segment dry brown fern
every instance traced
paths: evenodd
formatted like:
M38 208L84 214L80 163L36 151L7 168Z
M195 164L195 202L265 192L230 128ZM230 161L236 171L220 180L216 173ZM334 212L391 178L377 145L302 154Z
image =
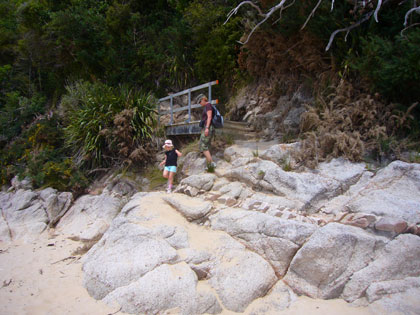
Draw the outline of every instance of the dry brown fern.
M301 151L296 153L296 160L309 167L313 167L322 161L341 156L345 157L352 161L361 161L367 151L380 153L383 151L382 144L386 142L393 147L389 149L397 156L401 151L402 146L396 142L392 143L391 139L410 118L410 111L414 108L415 104L405 113L397 112L392 104L386 105L378 99L357 89L349 82L342 80L333 88L333 92L324 96L321 92L317 98L317 107L308 107L308 111L302 114L300 126L301 135L304 139L302 143Z

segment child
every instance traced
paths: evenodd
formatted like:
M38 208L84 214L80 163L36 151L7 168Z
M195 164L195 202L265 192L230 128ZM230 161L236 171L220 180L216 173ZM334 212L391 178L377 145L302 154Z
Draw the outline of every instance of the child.
M165 158L160 164L162 167L165 163L165 167L163 172L163 176L164 178L168 178L168 182L167 193L171 193L172 189L174 175L175 175L177 167L177 161L178 157L182 156L182 153L175 149L173 145L171 140L166 140L164 145L163 147L165 150Z

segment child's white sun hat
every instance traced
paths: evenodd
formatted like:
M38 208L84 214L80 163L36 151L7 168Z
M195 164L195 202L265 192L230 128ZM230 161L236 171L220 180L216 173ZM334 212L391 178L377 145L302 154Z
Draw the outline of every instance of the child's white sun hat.
M162 148L165 148L167 146L172 147L173 145L171 140L165 140L165 143Z

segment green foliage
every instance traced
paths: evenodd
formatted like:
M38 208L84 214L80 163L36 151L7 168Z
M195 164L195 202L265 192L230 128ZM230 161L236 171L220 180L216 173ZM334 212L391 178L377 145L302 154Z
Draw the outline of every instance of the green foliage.
M23 136L12 143L0 151L2 164L0 176L1 185L8 183L13 176L18 175L22 178L27 177L31 178L35 188L44 187L52 187L62 191L72 191L76 193L82 192L88 183L87 178L76 167L70 158L66 158L62 147L63 137L62 130L57 128L58 121L53 117L46 119L41 119L24 132Z
M192 29L192 38L196 43L196 47L194 55L196 59L195 68L201 81L208 81L218 79L227 84L235 73L235 69L237 66L237 55L239 51L239 46L237 42L240 38L242 34L240 23L241 19L236 17L229 20L226 25L223 24L230 9L226 4L222 5L219 1L209 1L197 0L192 2L188 8L184 11L184 15Z
M420 99L420 90L419 86L420 78L420 28L415 28L406 32L406 36L397 35L394 39L389 39L376 35L368 37L362 41L362 46L363 58L354 58L352 65L355 69L359 70L361 74L369 79L374 90L382 94L388 99L397 102L408 104Z
M94 83L80 82L68 88L68 95L64 102L68 108L73 100L73 107L68 109L68 121L64 129L67 146L71 148L77 165L86 165L90 167L109 166L117 161L121 161L130 156L131 152L140 146L145 147L152 135L152 131L156 123L154 115L155 102L151 95L131 90L125 87L113 88L101 83Z
M16 92L8 92L4 97L0 98L0 134L3 138L3 140L9 141L18 135L19 135L25 125L32 121L36 115L42 114L45 110L45 97L39 94L34 94L31 98L23 97L20 93L15 91Z

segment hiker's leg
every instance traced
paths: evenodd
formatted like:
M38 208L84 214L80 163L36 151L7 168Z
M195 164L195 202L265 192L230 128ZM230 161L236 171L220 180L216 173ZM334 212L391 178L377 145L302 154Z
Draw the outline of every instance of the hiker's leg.
M202 152L206 159L208 165L209 164L212 162L212 158L211 154L209 150L204 151Z
M208 136L205 136L204 130L202 130L200 138L200 152L202 152L206 159L208 165L212 163L212 157L210 151L210 147L213 134L213 128L211 128L209 133Z

